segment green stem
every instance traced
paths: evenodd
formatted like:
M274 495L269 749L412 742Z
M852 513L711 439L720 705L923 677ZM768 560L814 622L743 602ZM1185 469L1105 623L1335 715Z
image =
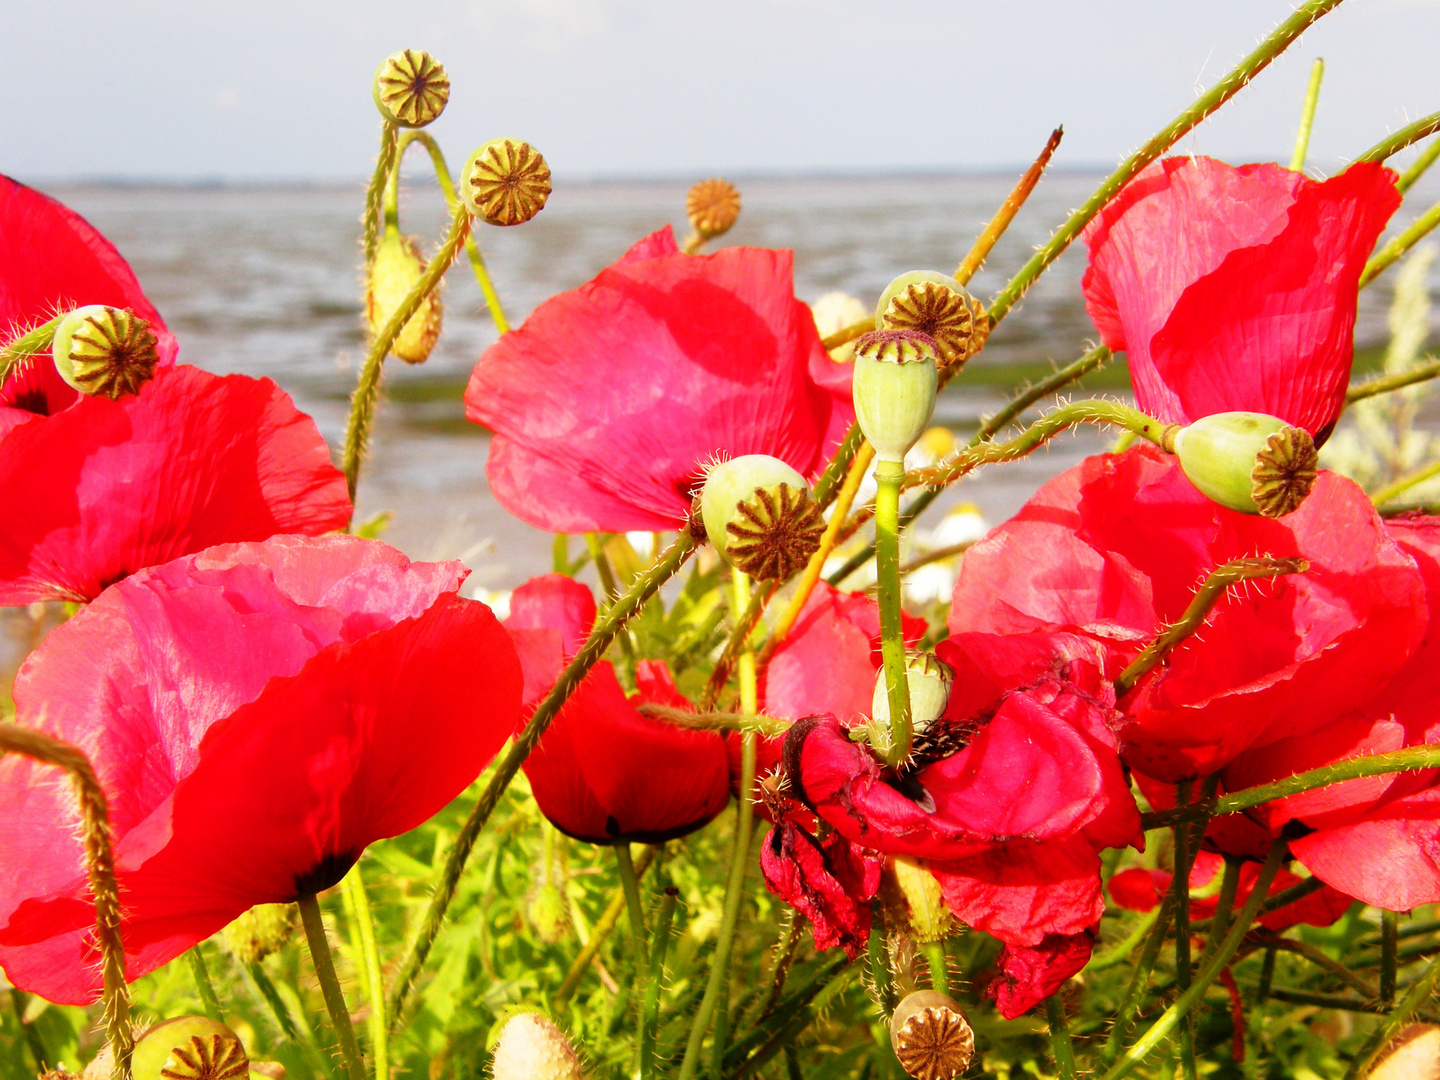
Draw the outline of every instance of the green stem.
M1429 208L1401 232L1389 241L1367 261L1359 282L1362 288L1395 262L1440 224L1440 201Z
M223 1013L198 944L187 951L186 955L203 1011L208 1018L218 1023L224 1023Z
M1378 1000L1380 1004L1388 1008L1394 1005L1397 982L1398 913L1383 909L1381 913L1382 921L1381 956Z
M664 974L664 968L678 892L675 887L669 886L664 891L655 931L655 943L650 959L650 968L641 1007L641 1026L639 1048L639 1068L641 1080L653 1080L655 1073L656 1044L658 1024L659 1004Z
M1430 144L1402 175L1397 182L1397 189L1402 193L1407 192L1414 184L1440 157L1440 139L1436 139Z
M1294 151L1290 166L1293 171L1303 171L1308 153L1308 147L1324 71L1324 58L1317 58L1313 63Z
M1369 999L1378 997L1378 991L1376 987L1345 965L1334 960L1322 951L1302 942L1274 935L1264 938L1267 950L1271 948L1301 957L1351 986Z
M1073 1080L1075 1073L1075 1063L1073 1043L1068 1028L1060 995L1056 993L1045 1000L1045 1010L1053 1054L1060 1080Z
M382 123L380 147L374 172L366 193L363 226L363 238L366 268L374 258L379 239L382 215L382 202L391 171L397 168L398 126L385 119Z
M1175 905L1175 895L1172 888L1166 895L1160 906L1151 931L1116 1016L1109 1036L1101 1054L1102 1062L1107 1066L1113 1063L1119 1054L1166 937Z
M1172 880L1172 893L1174 899L1176 987L1183 992L1190 987L1192 976L1191 951L1191 933L1189 923L1189 881L1196 852L1191 843L1189 822L1180 822L1173 829L1174 870ZM1188 1017L1181 1017L1179 1034L1181 1071L1186 1080L1196 1080L1196 1070L1193 1033ZM1185 806L1191 801L1191 781L1182 781L1176 788L1176 807Z
M1238 92L1317 20L1339 4L1342 0L1310 0L1301 6L1212 88L1196 100L1111 174L1094 193L1049 239L990 303L989 310L992 325L999 323L1039 276L1069 245L1090 221L1131 179Z
M1216 909L1211 919L1206 950L1206 955L1217 947L1228 929L1230 918L1238 891L1239 875L1242 860L1227 855Z
M1279 869L1286 852L1285 841L1277 839L1272 845L1266 860L1243 907L1219 947L1202 965L1193 982L1106 1074L1103 1080L1117 1080L1126 1075L1147 1056L1179 1024L1231 960L1249 929Z
M49 348L53 341L55 331L64 316L60 315L29 330L0 348L0 386L5 382L18 365L30 357Z
M386 356L406 324L438 284L455 259L461 243L472 227L468 212L462 207L454 215L449 233L442 245L428 263L424 272L372 341L352 399L342 463L350 496L353 502L358 482L358 475L367 449L379 388L380 377Z
M643 966L646 961L646 933L643 907L636 870L632 860L628 842L621 842L613 846L620 878L629 916L636 955L638 959L638 966Z
M598 619L587 640L536 709L498 767L454 841L416 940L392 985L387 1012L392 1026L398 1021L413 985L445 920L446 912L455 895L459 880L479 832L495 808L508 785L566 701L629 620L683 566L696 546L688 524L660 558L632 582L630 588Z
M1083 970L1091 973L1103 971L1121 964L1131 956L1135 948L1147 937L1159 916L1161 908L1158 904L1139 920L1126 938L1103 953L1094 955Z
M729 978L721 981L719 997L715 1006L709 1073L710 1080L724 1080L724 1062L730 1034L730 995Z
M1376 1056L1401 1030L1420 1006L1426 1002L1435 991L1440 975L1440 960L1432 962L1425 975L1412 985L1402 1000L1373 1033L1351 1063L1343 1080L1356 1080L1367 1073Z
M1432 361L1396 374L1374 378L1354 385L1347 391L1346 405L1440 376L1440 361ZM1436 146L1440 146L1439 139Z
M893 1012L898 1002L890 965L885 935L883 931L883 908L880 900L874 900L872 904L872 928L867 947L867 958L871 977L882 1010L887 1017Z
M943 941L923 943L922 948L926 958L930 979L931 989L943 994L949 994L948 963L945 948Z
M1380 162L1384 161L1398 152L1440 130L1440 111L1421 118L1386 137L1358 157L1356 161Z
M374 1060L376 1080L389 1080L388 1048L388 1027L385 1014L385 999L379 952L376 939L372 914L358 861L343 882L354 909L354 921L358 928L371 1012L368 1022Z
M679 1080L692 1080L698 1068L702 1045L723 987L727 983L730 953L744 895L744 883L748 868L753 809L752 794L756 764L757 742L755 734L742 735L741 767L736 829L721 920L707 986L693 1022L679 1074Z
M586 943L576 957L552 1000L557 1006L568 1000L578 987L581 980L608 936L618 922L627 904L623 890L615 895L593 928ZM647 847L635 864L637 878L642 878L657 855L659 848Z
M316 975L350 1080L366 1080L364 1065L343 994L335 969L317 897L314 893L300 896L297 901Z
M815 485L813 495L822 510L829 506L836 496L849 470L850 466L864 439L858 425L853 423L837 448L834 456Z
M272 1012L284 1037L293 1042L299 1042L300 1034L286 1005L262 966L257 960L244 964L244 970L253 982L256 990Z
M1266 945L1264 953L1260 981L1257 989L1256 1002L1257 1007L1263 1004L1267 998L1272 995L1272 985L1277 953L1277 947L1273 942Z
M770 581L761 583L753 592L743 610L733 625L731 633L702 694L700 704L702 709L709 709L719 697L742 653L749 647L751 638L769 601L779 589L781 582Z
M890 715L889 745L884 756L890 765L897 767L910 756L912 733L905 646L901 613L902 601L899 571L899 495L905 472L903 462L879 461L876 466L876 565L882 652Z

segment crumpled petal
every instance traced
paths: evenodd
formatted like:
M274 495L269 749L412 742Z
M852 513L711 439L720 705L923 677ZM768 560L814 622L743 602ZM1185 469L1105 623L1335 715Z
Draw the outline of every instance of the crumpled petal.
M808 477L817 473L853 416L848 383L817 382L812 371L835 365L824 353L809 310L793 293L791 252L733 246L700 258L679 254L668 228L637 243L630 253L584 286L545 301L518 330L505 334L480 357L466 392L467 418L494 431L486 474L497 499L513 513L538 527L557 532L661 530L675 529L687 517L703 465L718 455L768 454L783 459Z
M838 833L832 833L821 843L813 835L786 816L770 830L761 846L760 865L767 887L811 922L816 949L824 950L840 946L852 962L865 950L871 927L870 901L879 890L883 860L854 846Z
M1036 947L1005 945L997 961L1000 973L986 988L985 995L996 1003L997 1009L1005 1019L1014 1019L1057 992L1070 977L1080 971L1088 962L1094 947L1094 932L1084 931L1071 935L1048 934Z

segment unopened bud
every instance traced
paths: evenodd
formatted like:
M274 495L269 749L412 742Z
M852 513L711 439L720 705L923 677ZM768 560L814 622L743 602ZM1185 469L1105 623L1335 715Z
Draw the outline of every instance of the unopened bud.
M702 239L708 240L721 235L733 227L738 218L741 208L740 192L728 181L716 177L698 182L689 189L686 202L686 213L692 227Z
M1185 474L1196 488L1215 502L1238 511L1277 518L1295 511L1310 492L1317 477L1318 457L1312 437L1304 430L1273 416L1249 412L1229 412L1203 417L1173 435L1173 449Z
M444 66L423 50L406 49L388 56L378 68L373 83L374 100L383 117L395 124L409 128L425 127L439 117L447 105L450 92L450 81Z
M579 1059L561 1030L553 1021L539 1013L528 1012L514 1015L505 1023L494 1046L493 1069L494 1080L583 1080Z
M886 904L891 925L903 923L917 942L928 944L945 940L955 931L955 920L944 898L940 885L925 860L896 856L887 860L882 883L882 897Z
M874 448L879 461L903 462L905 455L928 427L933 414L938 386L934 340L921 333L910 331L877 331L863 336L856 341L853 398L857 421L864 435Z
M388 228L378 245L370 267L366 301L367 318L372 338L377 335L424 273L427 264L420 256L412 239ZM440 335L443 319L443 305L437 288L425 297L416 313L408 320L392 346L393 354L411 364L423 363L428 357Z
M61 320L55 331L52 352L57 371L66 383L88 396L102 396L115 400L124 395L137 393L142 385L153 377L158 360L157 339L148 322L130 310L91 304L71 312Z
M918 1080L953 1080L964 1073L974 1056L975 1047L974 1034L964 1010L955 999L932 989L910 993L900 1003L892 1017L890 1026L892 1046L897 1059L908 1075Z
M945 712L949 702L954 678L954 669L931 653L908 654L906 658L907 681L911 710L912 733L916 736L923 735ZM889 731L890 713L886 674L883 668L877 674L872 700L872 719L885 730Z
M460 187L465 204L472 214L493 225L514 226L530 220L543 208L551 191L551 172L542 155L525 141L495 138L473 153L463 170Z
M556 944L567 936L569 929L566 897L558 885L549 880L537 885L528 901L526 909L527 920L539 938L547 944Z
M780 459L764 455L745 455L715 465L708 472L700 496L701 515L709 541L732 566L759 580L784 580L802 568L818 548L826 524L803 476Z
M1367 1076L1367 1080L1440 1080L1440 1028L1433 1024L1413 1024L1401 1030L1392 1042L1382 1051L1382 1055Z
M244 1046L235 1032L225 1025L205 1017L188 1016L168 1020L152 1027L136 1042L131 1063L134 1080L206 1080L248 1080L249 1062Z
M978 324L985 321L982 308L973 302L956 279L936 272L912 271L898 276L882 293L875 312L877 330L916 331L934 340L938 365L943 368L961 365L983 345L983 336L976 342Z
M291 904L262 904L255 906L225 927L221 934L221 939L227 951L243 964L256 963L284 947L293 937L298 908Z

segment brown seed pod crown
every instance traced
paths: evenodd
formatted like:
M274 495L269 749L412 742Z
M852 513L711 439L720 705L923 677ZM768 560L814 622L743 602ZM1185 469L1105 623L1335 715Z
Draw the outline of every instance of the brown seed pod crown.
M379 66L374 81L374 96L377 106L385 118L400 126L414 128L426 126L439 117L448 103L450 83L445 67L424 50L405 49L391 55Z
M478 149L467 162L461 181L462 196L471 213L492 225L513 226L529 221L543 208L551 192L551 172L543 156L529 144L521 140L503 138L492 140Z
M1267 517L1282 517L1296 510L1308 495L1318 477L1318 454L1313 439L1306 430L1292 425L1269 436L1250 474L1252 485L1252 497L1261 514Z
M686 213L692 227L701 238L707 240L723 234L733 227L741 211L741 197L737 187L722 178L712 178L698 182L690 188L686 201Z

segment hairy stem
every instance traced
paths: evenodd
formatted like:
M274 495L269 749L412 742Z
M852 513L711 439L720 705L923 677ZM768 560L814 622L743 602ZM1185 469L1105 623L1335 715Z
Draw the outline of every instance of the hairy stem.
M617 924L628 903L622 888L615 895L593 928L587 942L577 955L555 995L553 1001L557 1006L568 1000L573 994L604 942ZM659 848L647 847L634 863L637 880L642 878L657 856Z
M745 651L770 599L778 592L781 584L778 580L761 583L751 596L748 603L736 619L730 635L701 696L700 703L702 708L709 709L718 699L735 668L741 654Z
M1440 111L1421 118L1386 137L1359 156L1356 161L1383 162L1398 152L1440 130Z
M1436 139L1431 143L1401 176L1397 182L1397 189L1402 193L1407 192L1414 184L1435 162L1440 156L1440 139Z
M359 932L360 950L371 1009L368 1025L374 1062L376 1080L389 1080L388 1047L388 1027L385 1014L385 999L380 958L374 928L374 922L359 863L357 862L345 879L343 884L354 911L354 920Z
M1368 285L1372 280L1400 258L1440 224L1440 201L1429 208L1401 232L1388 242L1368 260L1360 278L1360 288Z
M218 1023L224 1023L223 1012L199 947L198 944L187 951L186 957L203 1011L208 1018Z
M1074 1049L1065 1016L1063 1004L1058 992L1045 1000L1046 1019L1059 1080L1071 1080L1075 1075L1075 1064Z
M982 266L995 245L1038 184L1051 158L1063 138L1063 126L1055 128L1038 157L1020 178L959 265L953 277L964 286Z
M1308 147L1324 71L1324 58L1317 58L1313 63L1290 169L1296 171L1303 170L1308 154Z
M351 1080L366 1080L364 1064L341 987L335 969L317 897L313 893L299 897L297 902L319 986L338 1041L340 1051Z
M1440 376L1440 361L1432 361L1396 374L1374 378L1351 386L1346 395L1346 405L1362 400L1399 389Z
M49 348L53 341L55 331L64 316L60 315L25 332L0 348L0 386L5 382L13 371L17 370L19 365L32 356Z
M1399 1032L1414 1014L1433 994L1440 979L1440 960L1432 962L1424 975L1412 985L1398 1005L1388 1014L1384 1022L1375 1030L1351 1063L1344 1080L1356 1080L1367 1073L1376 1056Z
M1115 1017L1111 1032L1101 1053L1102 1064L1109 1066L1116 1060L1152 973L1167 934L1175 908L1175 895L1172 888L1166 895L1159 908L1153 926Z
M374 258L379 241L382 218L382 203L391 172L398 167L398 126L389 120L382 120L380 147L375 168L365 196L365 209L362 228L365 262L367 268Z
M921 948L925 955L930 978L931 989L943 994L949 994L949 974L947 957L943 941L925 942Z
M639 1069L641 1080L653 1080L655 1073L656 1043L660 997L664 975L664 968L678 892L674 886L669 886L664 891L656 926L654 948L651 955L649 972L641 1007L641 1025L639 1047Z
M890 765L897 767L909 757L913 735L911 721L905 643L903 637L901 583L899 573L899 494L906 473L902 462L880 461L875 469L878 488L876 499L876 563L882 656L889 706L889 741L885 756Z
M646 934L643 904L640 894L638 876L631 855L628 841L613 845L623 893L628 911L637 962L637 970L646 964Z

